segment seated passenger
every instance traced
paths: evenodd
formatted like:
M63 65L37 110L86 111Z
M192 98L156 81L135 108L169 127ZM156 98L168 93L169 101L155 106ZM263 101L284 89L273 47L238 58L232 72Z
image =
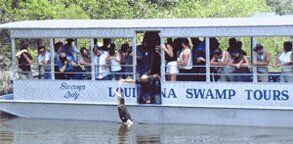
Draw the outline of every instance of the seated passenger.
M231 75L234 70L233 67L229 66L232 60L231 59L229 52L225 51L221 52L223 51L219 48L215 50L214 51L213 53L214 55L210 63L213 66L217 66L219 67L215 67L216 72L221 74L220 77L220 81L224 82L228 81L229 82L233 81L233 76Z
M254 65L257 66L257 73L258 73L257 77L257 81L260 82L268 82L268 68L270 61L270 53L268 53L268 52L264 50L263 45L259 44L258 43L254 49L254 51L255 51L257 55L256 56L256 61L254 61Z
M39 66L43 67L44 69L44 79L51 79L51 73L50 58L50 53L46 51L45 46L40 46L38 49L38 62Z
M18 60L18 74L20 79L33 79L31 68L31 64L33 63L33 59L28 49L29 45L25 43L21 47L21 51L17 52L16 55L16 56Z
M190 81L194 80L192 78L193 76L187 74L191 74L192 72L192 66L193 68L192 61L192 55L189 43L189 40L187 38L183 38L181 44L183 49L182 50L178 58L177 63L179 70L180 75L178 79L182 81Z
M85 73L86 79L90 80L91 78L91 57L89 53L88 49L87 49L84 47L83 46L80 50L80 54L78 56L78 60L81 66L83 66L86 74Z
M165 58L167 67L166 70L166 74L168 74L168 79L171 81L176 81L177 73L178 75L179 71L177 65L177 53L175 48L173 48L174 45L172 41L172 38L168 38L167 41L167 43L165 45L161 46L161 49L164 50L165 54Z
M148 104L152 103L159 104L161 103L161 99L160 95L161 91L160 76L157 74L153 74L155 75L144 75L140 77L141 78L137 80L127 79L121 79L122 82L133 83L135 83L141 85L142 93L140 94L142 94L139 98L139 103Z
M95 79L98 80L110 80L111 78L109 64L107 62L108 53L103 51L102 51L100 47L95 46L93 49L93 51L95 55L94 59L95 69Z
M62 79L80 79L82 78L81 71L82 71L80 67L79 67L71 56L67 56L64 52L60 53L59 57L60 61L58 65L59 70L63 75L62 74Z
M293 82L293 64L292 43L289 41L285 41L284 44L283 48L284 52L280 55L276 61L276 65L277 67L281 67L282 72L281 77L281 82Z
M115 46L116 48L115 44L111 44L110 47L108 58L108 62L111 67L112 78L116 79L114 80L120 80L118 79L122 78L122 70L120 62L120 58L119 55L115 54Z
M251 76L249 76L250 70L248 67L249 65L249 60L248 62L247 58L243 58L246 57L238 53L234 53L232 56L232 61L230 65L230 66L234 67L234 72L232 72L236 74L233 79L235 80L233 81L242 82L246 82L251 81Z
M67 38L66 41L67 43L63 45L62 53L63 51L66 55L71 57L72 59L72 60L76 61L76 55L79 53L75 45L73 44L72 44L75 40L71 38Z

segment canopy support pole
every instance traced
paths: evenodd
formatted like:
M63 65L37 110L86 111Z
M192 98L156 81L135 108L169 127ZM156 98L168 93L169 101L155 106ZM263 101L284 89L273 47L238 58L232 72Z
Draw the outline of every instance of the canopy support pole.
M132 44L133 58L133 79L135 80L137 76L136 77L136 73L137 59L136 61L137 57L135 56L137 56L136 41L136 32L134 32L132 38Z
M210 83L210 42L209 37L205 37L205 44L206 58L206 82Z
M52 38L50 38L50 60L51 74L51 79L54 80L55 78L55 63L54 61L55 59L54 60L55 56L54 48L55 50L54 45L54 39Z
M251 37L251 66L254 66L252 67L253 69L252 68L253 74L253 83L257 83L257 66L256 68L253 64L256 59L256 52L254 52L254 47L256 46L257 42L257 41L256 37Z
M161 49L160 48L161 58L161 81L164 82L166 81L165 70L165 66L166 68L165 63L165 51ZM163 46L164 46L164 37L161 37L160 40L160 45Z
M17 79L16 74L16 51L15 42L15 38L11 38L11 42L12 54L12 69L13 77L13 81Z
M95 55L93 51L94 45L95 47L94 42L94 38L91 38L90 43L90 47L91 61L91 80L94 81L95 79L95 68L94 55Z

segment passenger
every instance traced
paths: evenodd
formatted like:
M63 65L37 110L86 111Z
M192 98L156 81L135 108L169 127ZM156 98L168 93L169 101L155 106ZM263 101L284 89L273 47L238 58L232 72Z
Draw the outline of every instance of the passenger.
M85 75L86 79L89 80L91 79L91 57L89 52L88 49L87 49L84 47L83 46L80 50L80 54L78 56L78 60L80 65L83 66L86 74Z
M193 61L193 65L195 65L195 67L193 69L194 73L196 74L195 79L195 81L206 81L206 62L205 45L205 41L202 41L198 38L191 38L193 46L192 51Z
M131 78L132 76L132 74L131 74L133 71L133 56L132 47L128 45L130 44L126 43L125 46L126 48L127 46L127 50L125 60L125 66L126 64L125 68L126 78Z
M108 58L108 62L111 67L112 78L115 78L113 79L118 80L122 78L122 70L120 62L121 62L120 60L120 56L116 54L115 53L115 49L116 45L115 44L111 44L110 47Z
M101 50L105 51L103 52L108 52L110 48L109 46L111 43L111 39L109 38L104 38L103 41L103 47L102 45Z
M95 55L94 59L95 61L94 60L95 68L95 79L98 80L110 80L111 78L109 64L107 62L108 53L101 50L101 47L94 46L93 51Z
M59 56L62 51L63 47L63 43L61 42L57 42L56 44L55 42L54 49L55 50L54 57L54 67L55 75L55 79L61 79L63 78L63 74L60 73L58 65L60 62Z
M31 68L31 64L33 63L33 59L28 49L29 45L25 43L25 44L22 45L20 50L17 54L16 52L16 56L18 60L19 65L18 68L19 68L18 71L19 78L23 80L26 79L33 79Z
M233 79L234 79L234 81L240 82L244 82L251 81L251 77L249 76L248 75L248 74L250 71L248 67L249 65L249 60L248 62L247 58L243 58L246 57L238 53L234 53L232 56L232 61L230 65L230 66L234 67L234 72L232 72L236 74Z
M281 67L282 73L281 78L281 82L293 82L293 64L292 43L289 41L285 41L287 42L284 42L283 48L284 51L279 57L276 61L276 65L277 67Z
M67 56L65 53L61 52L59 56L60 61L58 65L59 70L63 75L62 74L62 79L81 79L82 77L80 73L81 73L82 69L79 67L71 56Z
M179 75L179 80L184 81L192 81L192 76L190 75L188 75L192 73L192 55L190 47L189 40L187 38L183 38L182 40L182 44L181 44L183 49L182 50L178 58L177 62L179 69L180 77Z
M38 49L38 63L40 67L41 65L44 69L44 79L51 79L51 73L50 58L50 53L46 51L45 46L40 46Z
M255 51L257 55L256 56L256 61L254 61L254 65L257 66L257 74L258 72L257 81L260 82L268 82L268 68L270 61L270 53L269 53L266 51L264 49L262 44L257 44L255 48L254 47L254 51Z
M210 63L213 66L219 66L214 68L218 72L216 73L220 73L220 81L225 82L232 82L233 80L233 76L231 74L233 73L234 69L230 66L228 65L232 62L229 52L225 51L221 52L223 51L219 48L213 52L214 55Z
M166 72L168 75L168 79L171 81L176 81L177 74L179 73L179 70L177 66L177 53L175 48L173 48L174 45L172 41L172 38L168 38L167 41L167 43L165 45L161 46L161 49L164 50L164 51L166 55L165 54L165 59L167 67Z
M148 104L152 103L159 104L161 103L161 99L160 95L161 91L160 77L158 74L154 74L152 75L142 75L138 80L126 79L121 79L122 82L133 83L139 84L141 86L142 94L139 98L139 103Z
M235 49L236 49L236 44L237 42L236 38L232 37L234 38L230 38L229 41L229 46L227 50L231 56L233 54Z
M125 75L126 70L125 70L127 66L125 66L126 64L126 57L129 46L129 45L128 43L124 43L124 45L123 43L120 49L119 48L119 53L121 68L122 70L120 71L124 74L122 74L122 78L126 78L126 73Z
M67 38L66 41L67 43L63 46L62 53L63 51L66 55L71 57L72 59L72 60L76 61L76 57L75 57L79 52L74 44L72 44L75 40L71 38Z
M152 50L150 49L149 44L149 40L145 38L144 39L142 43L142 44L137 46L137 74L138 72L140 76L144 74L150 74L151 72L152 65L154 60L154 54Z

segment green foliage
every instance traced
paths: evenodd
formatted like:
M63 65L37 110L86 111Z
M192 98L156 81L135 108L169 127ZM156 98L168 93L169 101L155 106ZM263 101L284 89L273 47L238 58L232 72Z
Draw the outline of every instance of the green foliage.
M273 7L271 8L275 11L274 12L280 15L293 14L293 0L267 0L267 5L271 7Z

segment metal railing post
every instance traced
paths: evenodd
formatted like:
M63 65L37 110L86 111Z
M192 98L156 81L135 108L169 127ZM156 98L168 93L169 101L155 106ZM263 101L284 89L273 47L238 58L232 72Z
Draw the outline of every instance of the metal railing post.
M161 81L164 82L166 81L165 76L165 63L166 65L165 60L165 51L161 49L160 48L161 58ZM162 47L164 44L164 37L160 37L160 43Z
M90 49L91 53L90 51L91 57L91 80L95 80L95 68L94 55L95 55L93 51L94 43L94 38L91 38L90 45Z
M13 38L11 38L11 42L12 54L12 65L13 79L12 77L13 81L16 80L16 52L15 43L15 39Z

